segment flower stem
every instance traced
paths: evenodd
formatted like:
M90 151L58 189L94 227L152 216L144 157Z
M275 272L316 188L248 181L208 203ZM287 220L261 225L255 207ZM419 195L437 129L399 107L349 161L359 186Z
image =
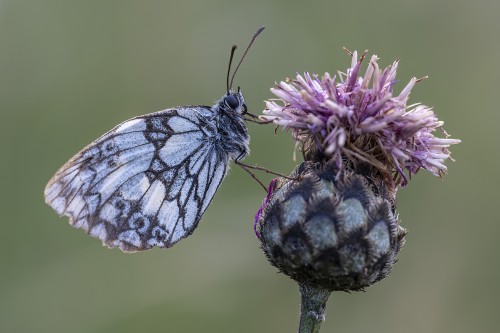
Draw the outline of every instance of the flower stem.
M303 283L299 283L299 287L301 295L301 313L298 333L319 333L321 325L325 318L325 314L326 304L331 292L325 289L312 285Z

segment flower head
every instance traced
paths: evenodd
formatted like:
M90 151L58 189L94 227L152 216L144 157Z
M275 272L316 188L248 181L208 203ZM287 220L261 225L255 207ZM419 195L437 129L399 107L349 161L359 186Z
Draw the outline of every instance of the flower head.
M325 73L321 78L306 72L303 76L298 74L295 79L279 83L270 91L279 98L267 101L262 119L271 120L276 124L291 130L296 143L302 144L305 157L319 154L335 162L340 171L344 160L368 162L389 178L395 174L396 184L406 185L407 181L406 170L410 176L423 168L437 176L441 176L447 171L444 161L450 157L449 145L460 143L460 140L450 139L442 127L444 122L439 121L430 107L419 104L407 105L410 92L419 79L412 78L405 88L397 95L393 92L399 60L382 70L379 68L377 55L373 55L363 77L360 74L361 66L366 54L366 50L359 59L356 51L352 53L351 66L345 74L340 72L335 76ZM445 138L438 138L433 134L439 128L442 132Z

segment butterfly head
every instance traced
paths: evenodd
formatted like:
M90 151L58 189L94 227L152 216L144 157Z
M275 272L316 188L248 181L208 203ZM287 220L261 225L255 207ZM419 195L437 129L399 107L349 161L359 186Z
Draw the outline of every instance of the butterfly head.
M235 113L239 115L243 115L247 112L247 108L242 92L239 87L237 92L229 91L222 97L219 103L219 108L227 112Z

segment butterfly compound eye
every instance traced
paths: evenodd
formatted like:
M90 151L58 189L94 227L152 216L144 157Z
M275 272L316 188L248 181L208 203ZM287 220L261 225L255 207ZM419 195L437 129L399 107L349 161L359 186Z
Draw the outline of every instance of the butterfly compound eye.
M232 109L236 109L239 105L240 104L238 99L235 95L231 94L229 95L227 95L224 100L225 104Z

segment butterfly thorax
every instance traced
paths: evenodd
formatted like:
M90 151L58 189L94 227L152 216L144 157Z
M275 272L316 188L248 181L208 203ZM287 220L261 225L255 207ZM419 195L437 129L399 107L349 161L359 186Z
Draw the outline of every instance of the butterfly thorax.
M222 151L228 154L231 159L236 160L240 160L249 154L249 138L243 116L246 111L246 106L241 92L235 93L230 92L222 97L212 108L212 112L213 112L218 134L218 138L216 143L218 148Z

